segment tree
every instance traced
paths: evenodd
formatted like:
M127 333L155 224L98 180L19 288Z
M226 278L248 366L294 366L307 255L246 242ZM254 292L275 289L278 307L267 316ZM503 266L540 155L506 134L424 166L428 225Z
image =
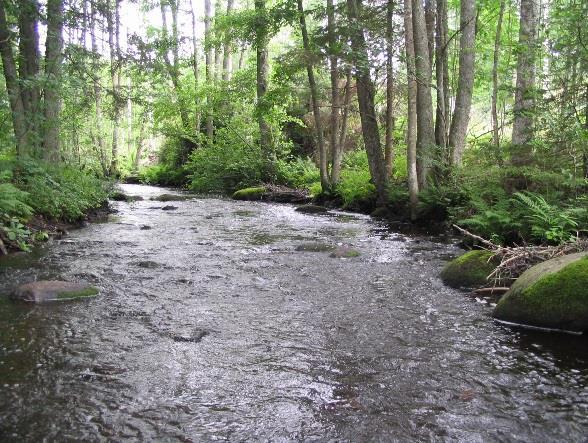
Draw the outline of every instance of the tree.
M532 147L531 143L534 137L535 130L534 126L535 96L536 66L537 26L538 18L535 0L521 0L520 7L519 42L517 54L516 82L512 142L512 153L511 160L514 165L520 166L531 163L532 158Z
M415 72L417 87L416 101L417 131L417 167L419 190L426 189L431 168L432 160L435 150L435 142L433 120L431 89L431 72L427 31L423 6L420 0L412 0L412 19L415 61Z
M370 63L363 28L359 19L361 11L361 0L347 0L347 6L351 31L350 39L353 52L356 83L363 139L368 158L370 173L376 189L377 205L383 208L388 202L388 178L386 174L383 155L379 136L379 132L374 100L375 90L370 73Z
M44 91L44 116L45 120L44 143L44 156L46 160L54 162L59 161L61 97L61 69L63 54L63 29L64 15L63 0L47 0L47 31L45 65L45 74L47 78L47 85Z
M465 148L466 137L470 114L473 91L474 76L476 13L475 0L461 0L460 17L460 28L461 32L460 43L458 84L454 110L449 135L449 145L452 150L452 164L457 166L461 164L462 155Z
M300 24L303 41L303 45L305 52L305 62L307 70L308 79L311 96L311 104L315 122L315 130L318 142L319 158L319 165L321 181L323 192L329 192L330 186L327 165L327 155L324 140L323 131L317 95L317 87L314 75L311 50L304 12L303 4L302 0L297 0L297 4Z

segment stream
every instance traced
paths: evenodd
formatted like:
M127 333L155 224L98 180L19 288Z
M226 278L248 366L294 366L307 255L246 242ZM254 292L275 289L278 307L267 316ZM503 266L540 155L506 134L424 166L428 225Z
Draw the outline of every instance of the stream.
M140 185L120 185L126 194L143 196L144 201L112 203L117 212L107 223L92 224L29 254L0 258L0 441L309 441L585 441L588 434L588 342L586 338L513 329L493 322L489 303L444 286L437 276L445 262L461 252L458 247L437 237L403 235L366 216L334 211L324 215L300 214L292 205L234 201L210 196L163 204L148 198L175 191ZM10 302L6 296L19 284L43 278L90 282L102 291L98 298L34 306ZM316 245L345 246L360 252L358 257L336 259ZM176 210L161 209L172 204Z

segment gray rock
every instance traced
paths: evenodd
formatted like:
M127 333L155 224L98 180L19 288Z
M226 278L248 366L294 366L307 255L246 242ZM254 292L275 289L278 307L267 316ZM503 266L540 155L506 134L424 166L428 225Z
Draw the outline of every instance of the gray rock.
M327 208L322 206L310 204L306 204L308 205L303 205L296 208L296 211L301 213L312 214L323 214L328 212Z
M69 300L92 297L98 295L99 289L87 284L62 281L38 281L19 286L12 294L12 298L16 300L32 303L40 303Z

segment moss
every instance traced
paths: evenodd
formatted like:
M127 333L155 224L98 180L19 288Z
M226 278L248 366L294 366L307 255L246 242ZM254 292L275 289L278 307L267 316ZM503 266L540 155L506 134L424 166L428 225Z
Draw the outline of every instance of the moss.
M151 198L150 200L155 201L163 202L180 201L184 201L189 200L194 198L193 196L187 195L161 194L163 195L156 196Z
M233 199L238 200L262 200L263 196L266 191L266 187L249 187L251 188L246 188L236 191L232 196Z
M296 247L296 251L313 252L329 252L334 250L335 248L334 246L322 243L304 243Z
M482 250L472 250L449 262L442 271L440 277L446 285L456 288L468 288L481 286L487 283L487 277L492 273L496 266L492 260L493 252Z
M99 292L98 288L92 287L88 287L77 291L69 291L61 292L57 294L57 299L62 300L66 300L91 297L97 296Z
M329 257L338 258L352 258L357 257L361 255L360 252L354 249L347 247L339 247L329 255L331 256Z
M494 316L499 319L528 325L584 332L588 329L588 255L584 253L579 253L548 261L532 268L522 275L512 287L510 291L500 300L494 312Z

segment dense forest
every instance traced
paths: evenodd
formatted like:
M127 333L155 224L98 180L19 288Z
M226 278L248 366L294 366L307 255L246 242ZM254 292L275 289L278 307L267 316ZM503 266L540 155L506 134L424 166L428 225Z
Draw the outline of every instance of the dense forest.
M455 223L497 244L560 244L578 237L588 227L588 23L588 4L581 0L462 0L346 1L226 0L2 0L0 8L0 49L4 76L0 92L0 237L5 245L24 249L47 234L26 224L33 216L48 219L77 220L104 201L114 180L128 178L154 184L181 186L198 193L230 194L245 187L260 193L269 185L301 189L320 201L346 208L429 225Z

